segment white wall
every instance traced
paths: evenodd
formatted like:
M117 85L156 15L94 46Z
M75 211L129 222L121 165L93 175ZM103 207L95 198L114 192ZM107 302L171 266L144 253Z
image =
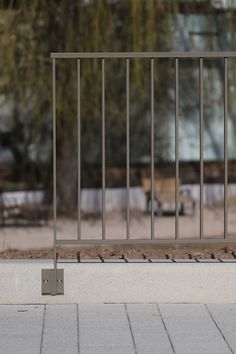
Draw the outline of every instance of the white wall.
M17 192L7 192L3 193L3 200L6 205L20 205L24 203L42 203L44 196L44 191L19 191ZM102 208L102 193L101 189L82 189L81 198L81 207L84 212L92 213L100 212ZM123 210L126 208L126 188L106 188L106 211ZM224 199L224 186L221 184L210 184L204 186L203 190L204 204L211 205ZM137 210L144 211L146 207L146 197L142 187L132 187L130 190L130 208ZM184 185L183 188L190 190L191 195L198 201L200 193L200 186L195 184L193 185ZM236 184L230 184L228 187L228 197L236 196Z

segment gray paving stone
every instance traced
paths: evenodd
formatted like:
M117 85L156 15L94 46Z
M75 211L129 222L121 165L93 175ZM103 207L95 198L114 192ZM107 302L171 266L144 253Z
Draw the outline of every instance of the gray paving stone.
M164 354L173 353L171 345L163 324L156 304L127 304L127 310L129 317L132 331L136 348L138 354Z
M225 338L228 344L234 353L236 353L236 335L235 337L236 329L236 304L208 304L207 307L212 316L217 324L217 325Z
M183 354L195 353L198 354L204 353L205 354L227 354L231 352L226 342L212 320L206 308L202 305L179 305L172 305L160 305L159 307L176 353Z
M222 259L223 263L236 263L236 260L234 259Z
M173 353L172 342L175 353L183 354L188 353L224 354L236 352L236 305L172 305L140 304L106 304L102 305L78 305L79 328L77 318L77 305L48 305L44 313L44 305L0 305L0 354L39 354L42 346L42 354L72 354L76 353L85 354L164 354Z
M46 307L44 329L42 347L42 354L78 354L78 337L77 314L77 305L47 305Z
M87 316L90 317L94 315L103 317L104 315L112 317L114 316L118 316L123 317L124 314L126 314L124 305L122 304L91 304L87 305L79 305L79 313L83 314L83 316Z
M198 262L194 259L175 259L175 262L178 263L193 263L194 264Z
M92 348L88 349L82 349L84 350L79 352L82 354L134 354L134 353L133 349L131 349L123 347L118 348L110 347L102 347L100 348L96 347L96 351L93 346Z
M174 263L172 259L155 259L151 258L152 263Z
M79 305L79 339L80 353L112 353L110 354L127 353L134 354L135 352L126 312L124 305L117 304L111 305Z
M81 259L81 263L101 263L103 262L99 259Z
M123 259L104 259L104 263L125 263L127 262Z
M30 354L39 353L40 351L41 338L43 321L44 309L44 305L0 305L0 353L7 354Z
M218 259L198 259L198 262L201 263L214 263L212 264L216 263L220 263L222 262Z
M148 259L131 259L127 258L129 264L130 263L150 263Z

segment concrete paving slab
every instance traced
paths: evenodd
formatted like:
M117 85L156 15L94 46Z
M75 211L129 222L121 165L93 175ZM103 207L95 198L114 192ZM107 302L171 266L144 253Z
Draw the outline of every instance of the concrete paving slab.
M223 263L236 263L236 259L222 259Z
M94 314L100 314L102 317L104 313L107 315L111 314L110 315L112 316L114 314L122 316L124 313L125 315L125 308L123 304L117 303L115 304L101 304L103 305L97 304L83 304L79 305L79 313L82 314L86 314L89 316L93 315Z
M80 353L96 353L100 352L104 354L126 353L135 354L134 344L130 330L128 319L126 313L125 306L116 304L112 305L79 305L79 339Z
M102 263L101 259L95 258L97 259L81 259L80 263L81 262L82 263Z
M209 354L225 354L232 353L227 343L218 329L215 324L204 305L199 304L197 305L190 305L186 304L182 305L173 305L175 304L167 305L164 304L159 306L162 317L174 347L175 352L181 354L187 354L191 353L202 354L200 353Z
M210 304L206 306L216 324L227 342L233 353L236 353L236 335L235 337L236 329L236 304L220 304L216 306L215 304Z
M151 262L154 263L172 263L170 264L174 263L172 259L155 259L151 258Z
M159 305L155 304L113 304L65 305L0 305L0 353L7 354L46 354L50 353L77 354L164 354L173 353L182 354L189 353L224 354L236 352L236 342L235 338L236 324L236 305L207 305L195 304Z
M147 259L131 259L127 258L127 261L130 263L149 263L151 262Z
M94 347L90 348L83 349L81 352L80 350L80 354L134 354L134 353L133 349L125 348L124 347L118 348L111 347L107 346L108 347L96 347L96 353Z
M0 353L7 354L11 354L15 353L20 354L38 354L40 350L41 341L43 324L44 312L44 305L0 305Z
M195 259L175 259L175 262L178 263L197 263L197 260Z
M77 305L49 305L46 307L42 343L42 354L78 354L78 333L77 310Z
M126 259L104 259L104 263L128 263L124 260Z
M220 263L222 262L218 259L197 259L199 263L214 263L212 264L216 263Z
M173 350L159 312L156 304L127 304L126 306L131 328L137 353L148 354L166 354L173 353Z

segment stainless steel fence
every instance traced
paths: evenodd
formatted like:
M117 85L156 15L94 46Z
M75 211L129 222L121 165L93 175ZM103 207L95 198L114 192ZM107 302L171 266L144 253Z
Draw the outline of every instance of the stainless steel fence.
M224 235L221 241L232 241L232 237L228 238L228 173L228 158L227 153L228 133L228 58L236 58L236 52L158 52L141 52L139 53L52 53L51 56L53 63L53 202L54 236L54 246L66 244L76 244L121 243L122 239L112 240L107 238L105 221L106 207L105 199L106 187L105 173L106 169L106 157L105 124L106 120L105 73L105 66L106 60L118 59L125 60L126 64L126 176L126 194L127 198L126 203L126 236L125 243L153 243L210 242L220 241L213 238L209 239L204 238L203 231L203 203L204 167L204 158L203 154L204 146L203 83L203 71L204 59L215 58L224 59ZM60 59L77 59L78 107L77 106L78 133L78 219L77 240L57 240L57 189L56 162L57 158L56 149L56 60ZM96 240L82 239L81 234L81 147L80 139L81 131L80 86L80 73L81 61L86 59L97 59L101 61L102 97L102 142L102 236L101 240ZM155 113L154 96L154 89L155 87L154 76L155 65L159 58L164 58L168 59L172 58L175 62L175 180L176 184L175 191L175 202L176 206L175 219L175 239L165 240L154 238L155 231L154 214L154 183L155 165L154 146L155 142L154 133L154 117ZM150 153L151 157L151 230L150 239L138 240L132 240L130 236L130 101L130 60L137 59L150 59L150 79L151 91L150 95L151 129ZM179 233L179 212L178 208L179 202L179 61L186 58L199 59L199 92L200 152L200 233L198 239L181 239Z
M228 137L228 58L236 58L236 52L141 52L139 53L52 53L51 56L53 64L53 150L53 213L54 235L54 270L57 270L57 246L62 245L91 244L138 244L147 243L151 244L156 243L170 244L177 243L200 243L229 242L236 241L236 239L228 235L228 157L227 153ZM77 60L77 73L78 95L77 115L78 125L78 216L77 239L57 239L57 176L56 172L57 166L56 139L56 61L61 59L72 59ZM81 60L96 59L101 62L101 68L102 98L101 102L102 112L102 139L101 143L102 149L102 234L101 239L90 239L81 237L81 107L80 103L81 87ZM175 234L173 239L165 239L155 238L154 207L154 195L155 161L154 151L155 141L154 128L155 105L154 94L155 84L154 76L155 66L160 58L169 59L173 59L175 66ZM151 231L149 239L132 239L130 233L130 61L140 58L150 60L150 115L151 121L150 128L151 140L150 138L151 202ZM224 233L221 239L217 238L204 238L203 221L204 216L203 209L204 161L204 125L203 102L204 93L203 90L203 76L204 60L209 58L218 59L222 58L224 61ZM199 126L200 146L199 150L200 158L200 193L199 198L200 202L199 206L200 210L199 225L200 232L198 238L184 239L180 237L179 226L179 131L179 61L187 58L199 60ZM105 217L106 215L106 181L105 177L106 165L106 143L105 139L106 105L106 83L105 70L106 60L119 59L125 61L126 65L126 239L111 239L107 237ZM57 290L58 275L55 271L54 280L54 286L52 294L58 293Z

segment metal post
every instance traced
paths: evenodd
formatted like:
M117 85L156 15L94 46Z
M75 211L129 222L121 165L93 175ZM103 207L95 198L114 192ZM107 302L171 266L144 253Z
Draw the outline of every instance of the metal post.
M228 58L225 57L224 60L224 239L226 239L228 234Z
M53 245L54 269L42 269L41 275L42 289L42 295L64 295L64 269L57 269L57 241L58 243L57 236L57 186L56 163L56 158L57 154L56 149L57 142L56 131L56 60L57 59L53 58L52 65L52 95L53 117Z
M130 81L129 74L130 64L129 59L126 59L126 178L127 176L126 185L126 238L130 240L130 94L129 89Z
M54 251L54 274L53 295L56 295L57 283L57 254L56 250L57 230L57 185L56 164L56 154L57 156L56 149L56 59L53 59L53 78L52 76L53 84L53 221L54 241L54 245L53 243Z
M78 87L77 108L77 126L78 132L77 130L78 142L78 162L77 160L78 166L78 179L77 183L78 193L78 208L77 213L78 211L77 220L77 228L78 226L77 235L79 241L81 238L81 109L80 88L80 59L78 59L77 62L77 83Z
M175 60L175 174L176 172L175 181L175 239L179 239L179 60L177 57Z
M106 239L105 218L105 168L106 170L105 161L105 112L105 60L106 59L102 58L102 239L104 240Z
M203 123L204 125L203 118L203 58L200 58L199 65L199 95L200 115L200 125L199 123L200 131L200 239L204 238L203 237L203 186L204 180L203 182L204 174L204 169L203 171L204 165L203 157L204 141L204 128Z
M154 146L155 142L154 131L154 58L151 58L151 238L153 241L154 237L154 231L155 233L154 224L154 175L155 171L154 160Z

